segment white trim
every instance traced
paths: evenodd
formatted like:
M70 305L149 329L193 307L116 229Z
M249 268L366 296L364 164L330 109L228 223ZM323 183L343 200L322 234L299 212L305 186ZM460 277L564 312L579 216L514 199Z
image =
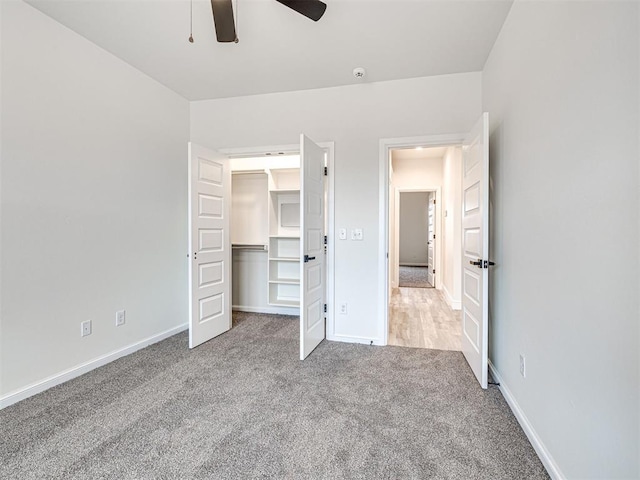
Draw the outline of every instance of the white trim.
M84 363L71 368L8 394L0 398L0 409L7 407L32 396L73 379L125 356L131 354L148 346L159 342L176 334L188 329L188 323L185 323L122 348L106 354Z
M380 139L379 144L379 215L378 278L378 331L381 335L383 345L388 344L389 271L388 267L389 219L388 209L389 201L389 173L390 151L396 148L407 148L419 146L430 146L428 147L458 145L463 143L466 134L445 134L414 137L388 138Z
M326 294L327 312L325 327L326 337L328 340L335 328L335 234L335 195L334 191L335 179L335 170L334 166L335 152L335 143L331 141L329 142L316 142L316 144L325 149L327 153L327 167L328 173L327 177L328 183L327 213L328 217L327 246ZM263 155L267 152L289 154L300 154L300 144L287 144L283 145L231 148L218 149L218 151L227 155L232 158L258 156Z
M335 151L334 142L318 143L317 144L327 149L327 180L328 184L327 207L327 224L328 228L327 235L327 268L325 277L327 284L326 283L325 299L327 306L325 329L325 337L329 339L329 334L335 333L335 315L336 311L335 300L335 194L334 190L335 180L335 166L334 159Z
M327 335L327 340L331 341L335 341L351 343L356 343L369 345L372 344L376 346L382 346L385 344L378 338L370 338L355 336L339 335L341 334L333 335Z
M499 388L502 394L515 416L548 473L553 480L565 480L566 478L562 473L560 469L541 439L527 418L524 412L507 386L495 367L489 359L488 363L491 374L495 381L499 383Z
M266 156L266 153L277 154L281 153L286 155L291 154L300 154L300 143L296 144L276 145L266 146L246 147L232 148L216 149L220 152L232 158L268 156ZM318 143L317 144L327 149L327 144L330 143L333 145L333 141L324 144ZM276 156L274 155L270 155L267 157Z
M236 311L250 313L258 313L273 314L293 316L299 316L299 308L293 307L285 307L273 306L257 307L241 305L232 305L232 311Z
M454 300L453 296L450 293L447 288L445 284L443 282L442 286L442 290L444 294L445 298L445 299L453 311L454 310L461 310L462 308L462 303L463 302Z

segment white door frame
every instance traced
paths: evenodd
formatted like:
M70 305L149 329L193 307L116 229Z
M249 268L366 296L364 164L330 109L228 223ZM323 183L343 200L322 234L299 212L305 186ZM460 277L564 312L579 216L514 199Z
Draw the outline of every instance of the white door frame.
M327 151L327 203L326 208L327 238L326 291L327 314L326 321L326 337L332 336L335 331L335 280L334 276L335 268L335 223L334 180L335 176L334 161L334 142L315 142ZM273 157L282 154L300 154L300 143L294 144L217 149L231 158L263 156L267 153L271 153Z
M435 257L435 267L436 271L434 288L438 289L442 289L442 266L441 249L438 242L441 242L442 223L441 206L441 186L426 186L424 187L395 187L395 229L394 233L395 237L393 255L390 255L390 259L392 258L399 264L399 227L400 197L400 193L428 193L435 192L436 198L436 207L435 212L436 218L434 219L437 236L436 240ZM393 280L398 284L398 275L396 275ZM400 271L398 267L396 274Z
M388 344L389 267L389 171L391 157L391 150L400 148L431 147L462 145L466 136L465 132L458 134L432 135L412 137L386 138L379 140L379 212L378 283L378 329L383 346Z

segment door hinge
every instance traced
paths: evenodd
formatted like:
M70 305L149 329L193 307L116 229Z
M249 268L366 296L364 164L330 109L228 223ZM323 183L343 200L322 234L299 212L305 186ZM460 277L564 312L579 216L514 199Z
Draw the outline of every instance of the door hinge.
M436 204L436 200L434 198L433 202L434 206Z
M432 272L434 275L436 272L436 271L434 268Z
M324 237L324 245L327 245L328 241L328 239L326 235Z
M489 266L494 266L495 264L494 262L486 260L484 260L483 263L483 267L484 269L488 269Z
M327 313L327 305L325 302L324 307L324 313Z
M324 176L327 176L328 174L328 169L325 165L324 170Z

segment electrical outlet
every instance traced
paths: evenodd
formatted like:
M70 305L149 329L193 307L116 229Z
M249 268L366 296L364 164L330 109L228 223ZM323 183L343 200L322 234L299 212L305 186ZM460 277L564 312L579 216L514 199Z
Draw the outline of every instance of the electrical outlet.
M340 314L345 315L346 315L348 310L347 307L347 303L342 303L340 306Z
M520 357L520 373L523 378L526 378L526 367L525 358L524 354L520 354L519 359Z
M125 310L121 310L116 312L116 326L120 326L125 324Z
M81 337L87 336L91 334L92 332L92 327L91 320L88 320L81 323Z

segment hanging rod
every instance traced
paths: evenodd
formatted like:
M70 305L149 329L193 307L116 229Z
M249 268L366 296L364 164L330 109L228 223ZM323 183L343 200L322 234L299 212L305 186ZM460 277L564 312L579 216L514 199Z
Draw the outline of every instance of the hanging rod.
M248 250L263 251L267 251L268 249L268 245L264 244L232 244L232 249L239 250Z

